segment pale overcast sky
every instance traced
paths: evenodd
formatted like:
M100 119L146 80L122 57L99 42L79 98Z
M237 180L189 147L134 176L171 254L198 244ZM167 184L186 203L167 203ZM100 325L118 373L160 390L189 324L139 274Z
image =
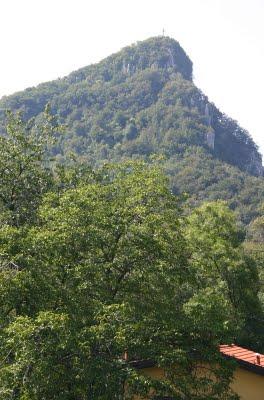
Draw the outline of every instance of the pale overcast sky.
M264 89L264 0L0 0L0 26L1 48L0 73L0 97L42 82L64 76L74 70L99 60L127 45L160 34L165 28L165 34L179 41L194 63L194 81L221 110L236 120L249 131L264 154L264 129L263 125Z

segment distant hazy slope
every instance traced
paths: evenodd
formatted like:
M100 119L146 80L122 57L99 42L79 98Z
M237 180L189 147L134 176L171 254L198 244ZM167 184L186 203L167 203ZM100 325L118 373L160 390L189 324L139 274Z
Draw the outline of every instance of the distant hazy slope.
M188 191L191 197L190 201L195 204L205 199L223 198L228 200L231 206L238 209L244 222L248 222L257 212L258 207L264 198L264 188L262 162L256 146L249 134L235 122L220 112L192 82L192 63L184 51L176 41L167 37L155 37L126 48L96 64L81 69L72 73L68 77L40 85L4 98L0 102L0 124L4 125L4 109L22 110L26 118L39 115L48 101L51 105L53 110L68 127L66 133L54 151L58 158L67 159L67 153L74 151L80 159L96 165L108 160L118 161L128 157L146 157L154 153L164 154L167 159L167 168L171 176L174 192Z

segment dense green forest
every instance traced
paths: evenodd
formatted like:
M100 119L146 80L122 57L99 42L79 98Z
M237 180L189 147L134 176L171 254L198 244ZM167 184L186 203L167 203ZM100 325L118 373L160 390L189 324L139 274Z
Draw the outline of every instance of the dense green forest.
M0 400L17 400L130 400L136 395L198 400L237 400L230 386L235 365L221 356L218 345L234 343L263 353L264 290L263 283L264 219L263 215L264 185L261 157L250 135L234 121L220 112L192 82L192 63L178 43L166 37L156 37L126 48L99 63L74 72L67 77L3 98L0 105ZM130 362L139 359L151 359L164 370L166 379L159 382L141 374ZM203 378L197 371L201 363L207 366L208 374Z
M52 154L59 161L67 163L74 157L79 161L95 166L100 166L105 162L139 158L148 160L154 153L165 157L165 169L170 177L171 186L175 194L188 192L190 204L199 205L202 201L222 199L227 201L232 209L238 211L241 221L246 224L259 215L259 210L264 198L263 171L261 157L250 135L234 121L219 111L195 85L192 80L192 62L177 42L167 37L155 37L126 48L96 64L81 69L64 78L49 82L2 99L0 103L0 130L4 133L5 119L5 110L22 111L25 119L36 117L40 120L46 103L50 103L52 113L59 115L59 122L66 125L65 132L53 147Z
M94 169L85 164L63 165L49 159L49 150L63 133L47 106L41 124L34 119L25 124L19 116L8 113L7 137L0 137L0 174L1 178L0 209L0 398L26 400L68 400L72 399L129 400L136 394L147 395L151 389L153 396L171 396L176 399L233 400L238 398L230 389L234 364L220 356L219 344L236 342L259 351L263 350L263 300L255 254L252 250L262 231L262 219L252 224L248 240L245 245L245 233L232 211L221 201L207 202L192 211L183 196L176 196L171 191L168 180L157 159L149 163L139 160L107 165ZM166 380L157 381L140 374L129 361L142 358L154 360L166 372ZM206 364L208 373L203 379L198 372L201 363ZM126 351L129 359L122 357Z

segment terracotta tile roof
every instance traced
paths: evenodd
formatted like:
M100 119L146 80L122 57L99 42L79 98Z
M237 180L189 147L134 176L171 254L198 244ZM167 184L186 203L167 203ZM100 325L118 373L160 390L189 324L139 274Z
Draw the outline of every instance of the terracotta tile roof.
M234 344L230 345L220 345L220 351L223 356L230 358L234 358L239 365L241 367L250 371L258 374L264 376L264 354L260 354L250 350L241 347ZM135 367L133 368L141 369L153 367L156 365L155 361L150 359L143 359L141 360L132 360L129 362L130 366Z
M240 347L236 345L232 344L233 345L221 345L220 348L220 352L225 356L234 358L241 366L243 366L248 369L251 369L257 372L258 371L263 373L264 375L264 354L260 354L250 350Z

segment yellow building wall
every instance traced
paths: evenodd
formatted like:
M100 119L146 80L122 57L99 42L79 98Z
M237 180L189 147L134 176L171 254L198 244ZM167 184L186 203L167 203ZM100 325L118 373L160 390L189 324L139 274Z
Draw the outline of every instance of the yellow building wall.
M259 375L241 368L237 368L234 374L234 379L231 385L232 389L241 397L241 400L264 400L264 376Z
M162 379L164 377L164 373L162 369L157 367L150 367L152 368L148 368L142 369L142 373L145 375L149 376L156 379Z
M233 382L231 386L235 393L236 393L240 396L241 400L264 400L264 376L262 376L257 374L241 368L237 368L234 374ZM158 379L162 379L164 374L161 368L154 367L150 368L142 369L142 373L153 378ZM135 400L139 400L136 397Z

